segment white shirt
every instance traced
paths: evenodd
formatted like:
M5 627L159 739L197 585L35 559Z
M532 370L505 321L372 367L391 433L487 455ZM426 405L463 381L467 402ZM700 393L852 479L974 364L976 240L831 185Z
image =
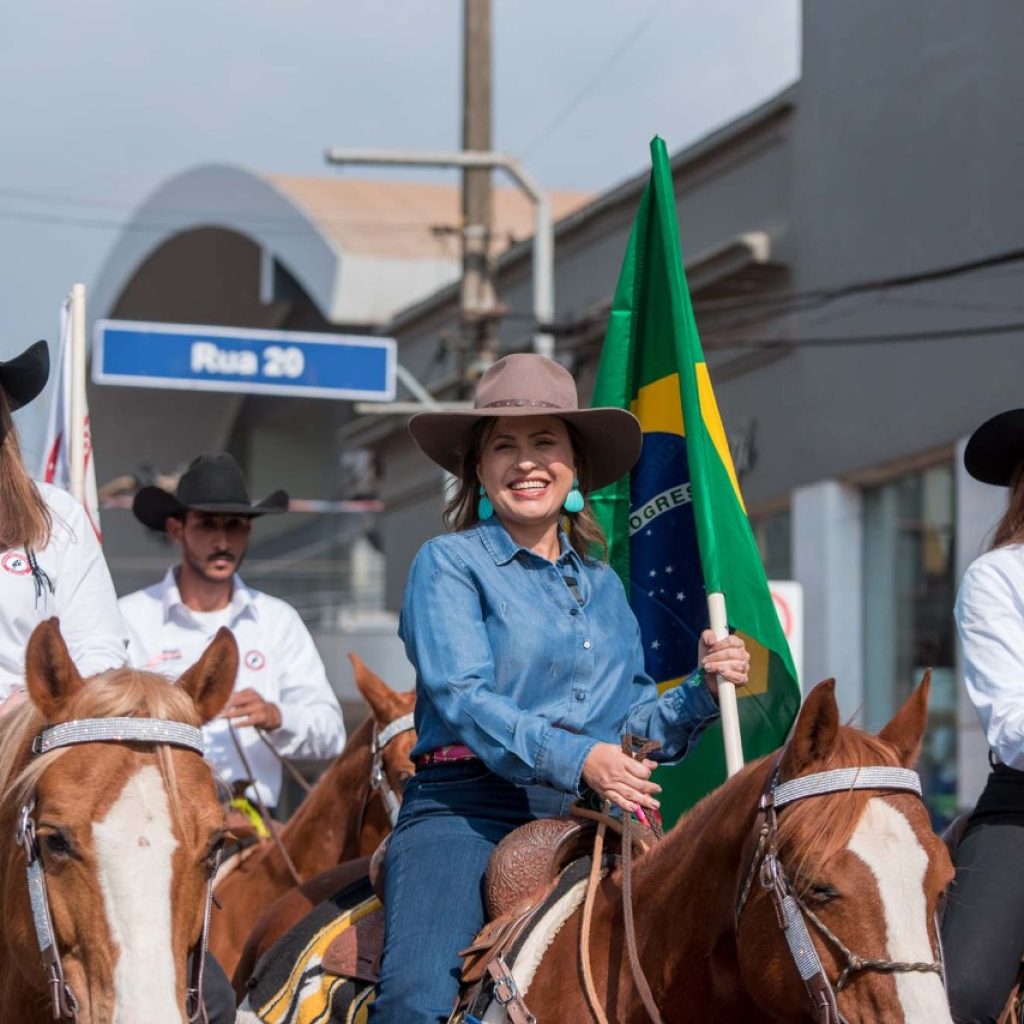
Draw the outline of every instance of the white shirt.
M236 575L229 607L222 613L193 613L183 603L172 568L159 583L121 598L120 605L130 638L128 658L132 665L176 678L197 661L221 623L230 627L238 643L240 660L235 689L252 689L279 708L282 726L265 734L283 757L330 760L339 754L345 742L345 732L339 707L310 634L294 609L283 601L248 587ZM241 727L235 731L253 770L261 799L269 806L276 805L281 790L282 767L252 727ZM247 773L232 741L227 720L219 718L204 726L207 759L225 781L246 778Z
M115 591L98 541L82 506L67 493L46 483L36 484L51 513L52 525L50 540L44 548L33 552L37 563L52 587L32 574L28 554L23 548L0 551L0 700L24 685L24 656L29 637L39 623L53 616L59 617L61 632L79 672L86 677L125 664L126 632L119 613Z
M965 678L968 694L976 709L990 746L1000 761L1016 769L1024 770L1024 544L1000 547L981 556L970 565L961 584L955 607L956 624L963 646Z

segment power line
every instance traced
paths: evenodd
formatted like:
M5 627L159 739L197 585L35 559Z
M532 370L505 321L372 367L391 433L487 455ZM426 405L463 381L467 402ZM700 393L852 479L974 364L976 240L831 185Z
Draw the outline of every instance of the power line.
M521 151L520 158L525 160L550 134L583 101L608 70L625 54L636 41L650 26L668 4L668 0L662 0L653 6L628 35L609 55L596 71L541 131L526 148Z
M1024 333L1024 321L1002 324L969 326L957 328L880 333L813 338L803 337L767 339L733 339L707 340L702 343L706 350L724 350L732 348L759 349L778 349L820 347L837 347L879 344L923 342L959 338L969 338Z
M779 315L796 307L801 311L851 296L873 291L883 291L929 283L1000 266L1024 261L1024 248L1015 248L988 256L930 268L925 270L879 278L869 278L829 288L814 289L801 292L783 292L767 293L747 299L700 302L702 310L715 313L731 310L760 310L765 315ZM753 321L748 320L715 328L716 332L729 330Z

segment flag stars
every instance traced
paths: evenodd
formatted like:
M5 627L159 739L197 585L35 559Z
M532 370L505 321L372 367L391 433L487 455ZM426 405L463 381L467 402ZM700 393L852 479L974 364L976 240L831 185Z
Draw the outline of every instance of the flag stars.
M674 570L674 565L667 565L663 571L667 574L672 574Z
M660 642L656 639L651 642L651 650L660 650Z
M649 577L654 578L657 574L657 570L652 568L649 572Z
M681 602L685 599L685 595L683 591L678 591L675 596L676 600Z

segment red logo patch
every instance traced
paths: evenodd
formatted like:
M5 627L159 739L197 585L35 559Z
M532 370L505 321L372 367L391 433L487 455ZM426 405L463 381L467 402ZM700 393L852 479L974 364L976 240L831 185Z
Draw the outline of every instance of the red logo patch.
M257 650L249 650L244 657L244 663L247 668L254 671L258 671L264 668L266 661L264 655Z
M21 576L27 575L32 571L26 553L15 551L6 552L0 560L0 566L5 571L11 574Z

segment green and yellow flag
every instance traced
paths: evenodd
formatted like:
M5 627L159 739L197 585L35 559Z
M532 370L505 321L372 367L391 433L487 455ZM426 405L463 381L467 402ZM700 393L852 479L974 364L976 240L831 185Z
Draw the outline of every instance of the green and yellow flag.
M675 685L696 665L697 638L708 625L707 594L724 593L729 623L746 642L752 658L750 685L738 700L744 753L748 761L776 749L785 739L801 701L793 661L774 606L742 498L697 331L685 277L678 236L673 178L664 141L656 137L651 144L653 167L634 222L613 303L592 403L629 409L639 418L644 432L643 454L631 473L593 496L594 507L610 542L610 561L622 579L641 628L647 669L663 691ZM715 725L682 764L658 770L667 825L727 777L720 725Z

